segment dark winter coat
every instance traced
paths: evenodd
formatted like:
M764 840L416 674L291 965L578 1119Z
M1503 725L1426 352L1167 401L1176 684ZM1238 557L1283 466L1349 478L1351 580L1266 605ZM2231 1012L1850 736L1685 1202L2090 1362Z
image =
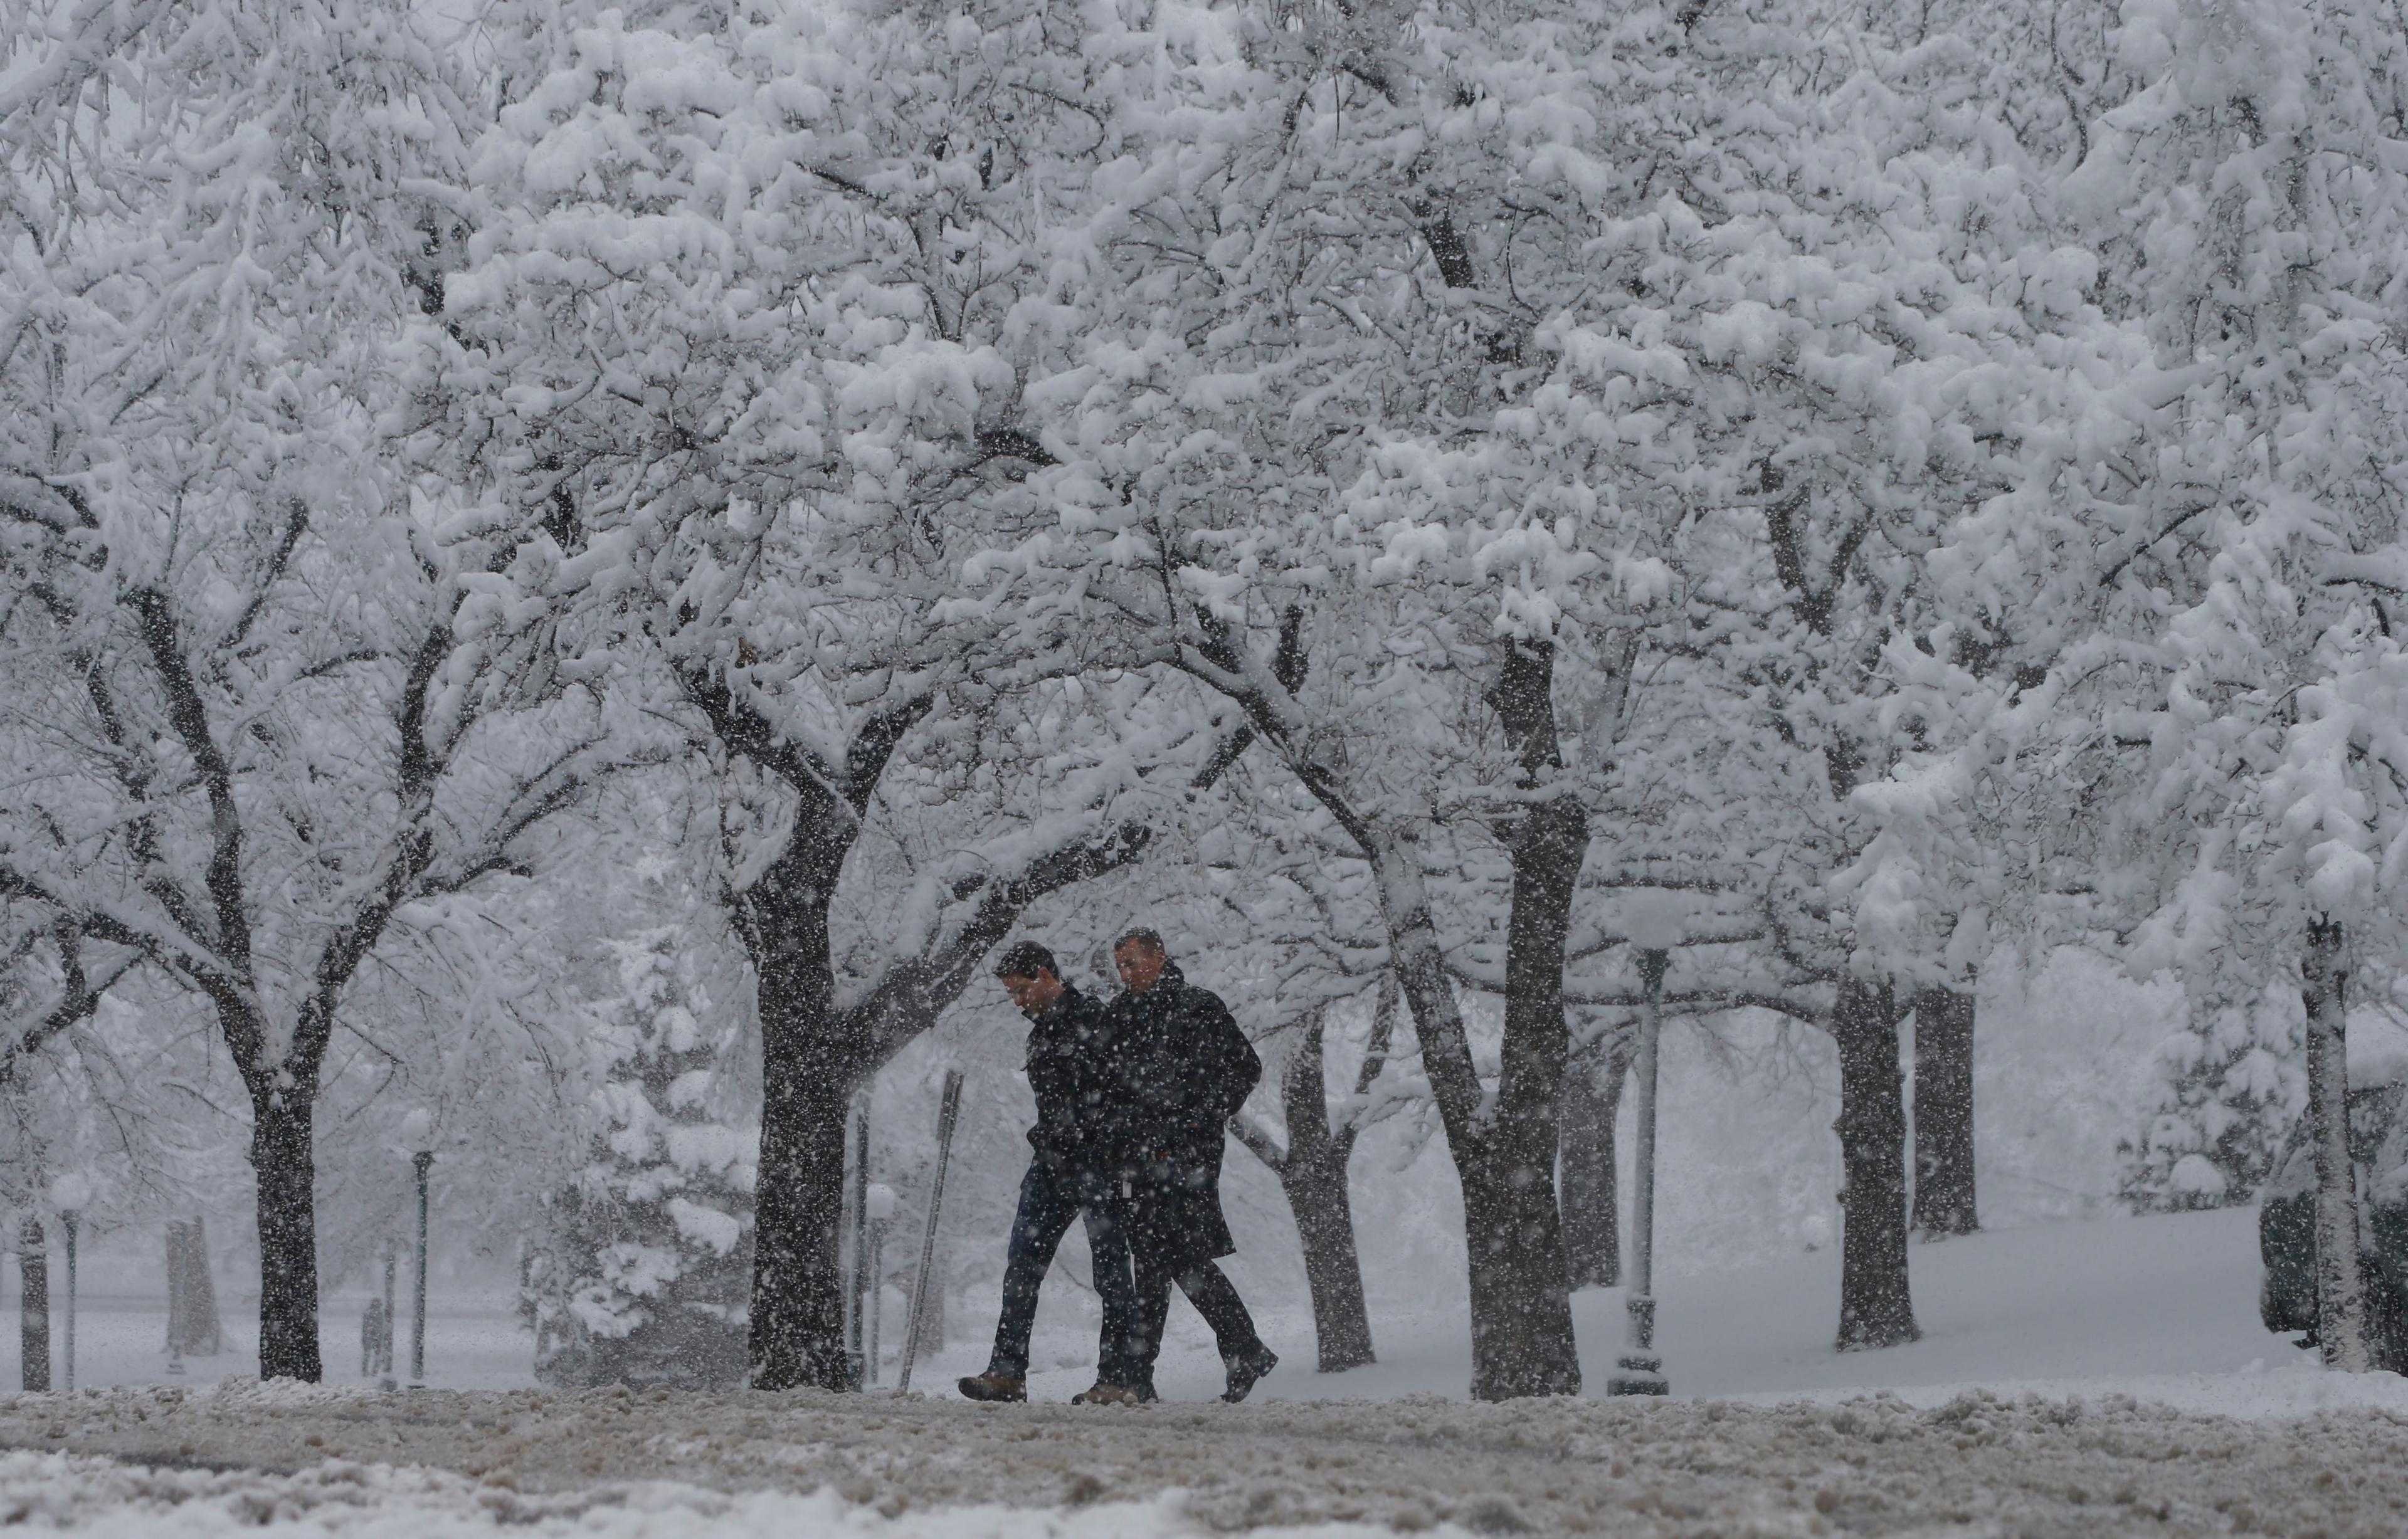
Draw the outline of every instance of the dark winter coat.
M1111 1154L1101 1133L1106 1103L1111 1090L1104 1005L1068 984L1053 1005L1032 1022L1026 1045L1025 1073L1037 1105L1037 1120L1026 1134L1038 1159L1058 1173L1068 1174L1092 1164L1109 1164Z
M1140 1260L1173 1272L1236 1249L1217 1196L1226 1125L1261 1077L1261 1061L1219 996L1187 983L1176 966L1167 966L1151 990L1121 993L1106 1010L1113 1099L1111 1138L1126 1185L1129 1237Z

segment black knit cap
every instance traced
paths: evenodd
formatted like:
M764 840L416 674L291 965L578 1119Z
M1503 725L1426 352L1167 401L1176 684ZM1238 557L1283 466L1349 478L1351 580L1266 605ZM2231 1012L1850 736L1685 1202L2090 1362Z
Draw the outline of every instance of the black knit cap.
M1024 940L1008 948L994 968L995 976L1035 978L1041 973L1050 973L1058 978L1060 975L1054 955L1048 948L1036 942Z

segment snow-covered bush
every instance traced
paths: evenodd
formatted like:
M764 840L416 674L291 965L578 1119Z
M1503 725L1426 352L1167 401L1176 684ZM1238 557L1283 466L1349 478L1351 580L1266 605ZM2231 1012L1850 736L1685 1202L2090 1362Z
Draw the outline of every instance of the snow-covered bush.
M547 1382L566 1385L671 1383L695 1388L733 1388L745 1380L757 1127L734 1115L723 1081L740 1030L712 1001L675 927L664 927L607 944L617 963L617 997L600 1003L591 1040L597 1082L589 1102L595 1131L590 1161L553 1200L552 1226L530 1247L521 1308L536 1334L537 1375Z
M2127 1200L2139 1209L2179 1210L2248 1204L2272 1174L2286 1135L2303 1104L2300 1011L2274 990L2259 999L2193 1010L2185 1026L2159 1045L2156 1061L2164 1081L2142 1135L2118 1147L2127 1165L2122 1190Z

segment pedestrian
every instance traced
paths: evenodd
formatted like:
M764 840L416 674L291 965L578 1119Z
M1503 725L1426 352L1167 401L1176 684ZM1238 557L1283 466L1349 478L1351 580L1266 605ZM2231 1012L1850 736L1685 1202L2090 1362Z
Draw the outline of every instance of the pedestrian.
M1215 1261L1236 1249L1218 1195L1226 1126L1261 1077L1261 1060L1219 996L1187 982L1154 930L1139 926L1117 938L1112 956L1125 990L1105 1012L1118 1115L1113 1120L1135 1267L1137 1313L1130 1388L1138 1400L1154 1399L1152 1378L1174 1281L1212 1330L1226 1368L1226 1402L1241 1402L1279 1361L1258 1335L1243 1302Z
M1025 1068L1037 1105L1037 1120L1027 1133L1034 1155L1022 1183L1010 1238L995 1345L985 1372L958 1380L960 1393L978 1402L1025 1402L1029 1346L1040 1285L1073 1218L1084 1216L1096 1293L1102 1304L1096 1386L1079 1399L1116 1399L1101 1392L1130 1385L1135 1306L1131 1264L1111 1168L1097 1132L1105 1106L1104 1007L1062 978L1051 949L1025 940L1008 949L994 973L1030 1024Z

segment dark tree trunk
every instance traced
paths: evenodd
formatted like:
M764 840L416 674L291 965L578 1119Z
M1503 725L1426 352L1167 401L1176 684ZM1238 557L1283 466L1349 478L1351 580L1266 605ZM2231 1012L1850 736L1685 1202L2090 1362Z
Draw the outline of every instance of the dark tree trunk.
M1578 1392L1581 1386L1561 1231L1554 1188L1557 1105L1568 1045L1563 1007L1564 952L1572 896L1587 845L1587 814L1577 789L1563 775L1551 696L1555 648L1550 640L1511 640L1486 700L1498 712L1521 769L1519 813L1503 831L1514 874L1506 958L1506 1019L1494 1101L1481 1081L1439 938L1412 829L1355 805L1340 767L1299 725L1296 678L1266 669L1225 621L1200 608L1191 672L1246 708L1252 731L1274 744L1305 789L1326 809L1371 868L1392 967L1410 1008L1465 1204L1472 1324L1473 1396L1484 1399Z
M1280 1176L1299 1232L1316 1332L1318 1372L1334 1374L1374 1362L1375 1359L1353 1220L1346 1163L1326 1156L1310 1161L1292 1160Z
M1628 1048L1619 1031L1612 1031L1574 1057L1565 1076L1559 1120L1558 1193L1570 1287L1617 1287L1621 1281L1615 1139L1618 1104L1628 1071Z
M1558 968L1551 1063L1542 1022L1533 1043L1529 1009L1515 1010L1510 994L1500 1087L1493 1117L1484 1118L1479 1081L1409 842L1383 829L1362 842L1373 855L1396 973L1412 1015L1462 1190L1466 1217L1473 1358L1472 1394L1483 1399L1579 1392L1580 1375L1552 1171L1555 1151L1554 1106L1560 1082L1564 1033Z
M750 1306L751 1385L762 1390L806 1386L839 1390L852 1385L843 1328L844 1283L840 1262L848 1107L871 1069L860 1046L848 1040L835 1008L824 893L815 905L795 894L757 894L775 900L776 931L747 927L762 937L755 957L764 1059L764 1103L755 1203L755 1255Z
M1973 1059L1976 1000L1972 991L1930 987L1919 991L1915 999L1914 1128L1915 1157L1914 1223L1928 1236L1958 1235L1976 1232Z
M1476 1398L1580 1393L1582 1381L1570 1309L1570 1281L1553 1178L1558 1143L1557 1115L1570 1043L1563 998L1565 953L1572 904L1589 837L1587 810L1574 791L1565 788L1529 805L1506 839L1512 872L1505 961L1505 1020L1495 1112L1483 1134L1467 1141L1471 1159L1458 1157L1467 1215ZM1561 769L1552 700L1554 646L1544 642L1511 642L1490 697L1532 787L1541 786Z
M2364 1282L2361 1271L2356 1173L2348 1144L2346 1099L2345 980L2347 964L2343 927L2336 921L2316 919L2308 924L2302 963L2309 1097L2308 1124L2316 1181L2314 1205L2317 1294L2316 1333L2325 1365L2340 1372L2367 1372L2372 1366Z
M844 1326L846 1281L839 1263L844 1212L845 1132L851 1100L893 1053L930 1025L968 985L981 959L1038 897L1125 865L1148 846L1148 830L1127 823L1049 851L1008 879L981 890L967 921L931 953L893 967L849 1009L838 1008L828 917L840 872L874 789L898 742L930 707L927 697L914 697L864 720L848 744L841 773L810 760L724 686L697 671L684 670L683 685L724 745L780 775L798 795L787 846L737 902L736 920L756 975L763 1043L764 1104L755 1204L755 1247L749 1325L752 1388L854 1387Z
M1375 1361L1351 1206L1349 1177L1352 1152L1360 1124L1349 1119L1332 1127L1326 1105L1324 1012L1307 1021L1282 1071L1282 1103L1288 1141L1284 1149L1240 1118L1231 1119L1231 1133L1279 1177L1298 1231L1315 1325L1318 1372L1334 1374ZM1356 1103L1369 1093L1383 1066L1392 1039L1397 999L1393 976L1383 983L1373 1031L1355 1086Z
M1474 1367L1473 1398L1492 1401L1537 1395L1577 1395L1582 1388L1554 1192L1547 1177L1553 1142L1527 1138L1496 1141L1481 1160L1466 1162L1461 1170L1469 1248L1469 1281Z
M1918 1339L1909 1287L1905 1152L1906 1133L1897 1014L1891 990L1851 978L1842 980L1830 1027L1840 1053L1842 1110L1834 1128L1841 1139L1845 1176L1841 1314L1837 1346L1842 1351L1892 1347Z
M1276 1168L1298 1229L1315 1324L1319 1372L1333 1374L1372 1362L1374 1355L1351 1209L1349 1169L1356 1130L1351 1123L1334 1133L1329 1127L1325 1099L1325 1017L1315 1016L1283 1070L1283 1110L1290 1139L1285 1156ZM1374 1077L1386 1047L1384 1019L1375 1033L1367 1067Z
M45 1392L51 1388L47 1262L45 1234L39 1220L28 1218L24 1222L20 1236L22 1389L26 1392Z
M253 1094L254 1129L250 1156L254 1168L261 1261L259 1373L262 1379L289 1378L315 1384L322 1376L318 1319L318 1276L315 1247L312 1104L300 1090L271 1089Z

